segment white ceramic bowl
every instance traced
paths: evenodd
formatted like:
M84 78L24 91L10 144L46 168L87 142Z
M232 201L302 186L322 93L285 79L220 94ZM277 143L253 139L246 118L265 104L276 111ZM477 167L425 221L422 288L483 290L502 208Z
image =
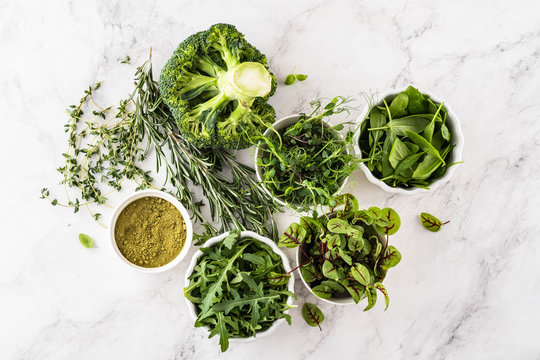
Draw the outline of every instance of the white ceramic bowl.
M290 126L298 122L301 117L300 113L288 116L276 121L273 125L273 129L271 128L267 129L263 134L263 136L267 137L273 132ZM256 173L256 177L258 181L262 187L269 195L273 197L274 201L283 206L288 206L285 202L278 197L273 195L271 192L262 181L262 169L257 165L257 161L259 157L259 147L256 145L254 155L254 164ZM349 177L344 179L343 183L336 193L335 195L339 195L346 185ZM327 122L322 123L329 127L332 126ZM338 136L342 137L341 133L337 132Z
M121 261L132 268L145 273L160 273L168 270L180 263L183 258L187 255L191 246L193 234L192 223L189 215L187 211L177 199L171 195L161 191L153 190L145 190L141 191L138 191L127 197L115 208L109 226L109 234L113 251ZM134 201L146 197L157 197L166 200L175 206L180 212L184 220L186 227L186 238L184 246L178 255L170 262L160 267L150 268L142 267L132 263L123 256L116 243L114 231L118 217L125 207Z
M364 173L370 182L378 186L385 191L390 193L410 195L424 193L435 190L439 186L449 180L459 165L455 165L449 168L441 178L434 180L430 186L430 190L419 188L407 188L392 187L375 177L364 163L360 163L360 168ZM448 103L445 102L444 105L447 111L447 119L446 124L452 136L452 143L456 145L447 159L449 163L461 161L464 143L464 138L461 129L461 124L459 119L452 110ZM399 89L395 89L384 92L378 96L373 106L366 105L357 120L357 124L359 128L373 107L379 105L383 105L382 100L395 97L400 92L405 91L407 87ZM355 133L354 148L357 155L362 156L358 142L360 134L359 130ZM429 92L426 92L419 89L424 94L429 95L434 102L443 103L438 97Z
M281 257L284 268L286 272L292 271L290 265L286 256L277 246L273 241L267 238L250 231L242 231L240 234L240 238L244 238L248 237L262 242L269 246L272 250ZM275 321L269 328L264 331L258 332L256 337L240 338L230 338L229 341L236 343L248 343L269 335L275 331L279 325L286 321L282 318ZM185 287L190 283L189 277L192 273L196 265L199 258L203 254L199 249L193 256L185 275ZM228 236L229 232L228 232L212 238L203 244L202 247L210 247L218 243ZM195 305L186 298L185 299L189 312L194 322L197 318L197 310ZM291 276L288 283L288 291L294 292L294 276ZM291 305L293 301L293 298L289 296L286 304ZM289 311L285 311L286 314Z
M317 296L307 282L305 281L299 268L298 270L299 276L302 282L309 291L318 299L331 304L336 305L354 305L356 304L351 296L340 298L336 298L324 299ZM302 253L299 246L296 251L296 263L297 267L300 267L304 260L301 259ZM386 244L386 237L382 236L376 232L376 234L383 245ZM365 293L360 300L366 299Z

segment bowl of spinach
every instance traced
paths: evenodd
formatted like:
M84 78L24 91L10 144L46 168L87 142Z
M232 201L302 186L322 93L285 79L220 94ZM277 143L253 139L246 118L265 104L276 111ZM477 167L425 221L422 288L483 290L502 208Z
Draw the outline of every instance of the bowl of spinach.
M434 189L451 177L455 169L454 165L461 162L464 142L459 119L448 105L431 94L421 92L412 85L399 91L392 91L382 94L380 101L371 106L366 106L359 118L359 130L356 135L355 152L363 159L360 167L370 181L389 193L414 194Z
M209 338L219 334L221 351L226 351L230 342L250 342L272 333L281 324L286 321L290 324L291 320L289 313L294 297L294 277L290 275L291 269L286 256L273 241L250 231L231 231L210 239L194 254L186 272L184 293L190 314L195 322L195 327L206 327L210 333Z
M289 116L279 120L270 128L266 130L256 148L254 155L257 179L272 197L281 205L287 205L297 210L304 211L314 208L319 205L333 206L333 197L343 189L351 173L357 168L359 161L353 150L354 143L353 132L349 130L344 137L340 132L346 124L331 125L328 121L328 116L350 110L346 103L350 100L342 97L337 97L323 105L320 100L311 103L315 108L311 114L301 114Z
M378 291L383 296L387 308L389 303L388 293L383 283L389 269L397 265L401 259L401 255L395 246L390 245L390 236L398 231L401 223L398 214L391 208L370 207L369 209L360 210L356 199L351 194L343 194L336 198L337 208L331 208L329 213L316 217L301 217L299 222L291 224L280 238L278 245L290 248L297 248L297 262L302 282L314 295L327 302L340 305L358 304L362 299L367 299L367 305L364 310L369 310L375 305Z

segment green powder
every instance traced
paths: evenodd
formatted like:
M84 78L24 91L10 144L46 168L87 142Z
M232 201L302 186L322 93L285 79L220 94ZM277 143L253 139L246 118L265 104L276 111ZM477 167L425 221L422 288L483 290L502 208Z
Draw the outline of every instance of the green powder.
M153 268L162 266L170 262L178 256L184 246L187 234L185 222L179 210L169 202L157 197L149 196L134 201L124 208L117 219L115 227L115 240L119 250L126 259L134 264L144 267Z

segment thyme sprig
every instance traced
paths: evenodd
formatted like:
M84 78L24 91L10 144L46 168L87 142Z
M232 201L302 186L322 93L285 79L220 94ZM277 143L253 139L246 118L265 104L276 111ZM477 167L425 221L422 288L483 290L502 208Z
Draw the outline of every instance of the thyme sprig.
M112 107L103 108L94 103L93 94L101 86L101 82L87 89L77 106L71 105L68 111L70 118L64 129L69 133L68 151L62 155L66 158L65 165L57 170L64 176L62 182L66 189L66 203L61 203L55 198L51 198L48 188L42 189L41 197L50 200L52 205L72 207L76 213L81 206L86 206L92 217L99 222L101 214L93 212L90 205L108 205L107 196L112 192L121 190L124 178L138 183L137 190L155 186L150 172L140 165L152 150L155 154L157 172L165 170L166 178L161 190L167 191L178 198L192 214L195 221L201 223L205 229L203 234L195 236L201 242L215 234L235 228L252 230L277 239L277 230L271 214L279 209L270 196L253 179L254 170L237 161L234 154L222 149L198 149L180 135L170 111L161 99L157 84L153 77L151 58L135 71L135 88L128 98L121 101L111 119ZM212 224L206 220L202 212L203 200L195 200L193 187L200 187L209 207ZM83 109L89 107L94 118L83 117ZM78 189L80 195L74 198L67 189ZM230 178L223 173L224 168L230 169Z

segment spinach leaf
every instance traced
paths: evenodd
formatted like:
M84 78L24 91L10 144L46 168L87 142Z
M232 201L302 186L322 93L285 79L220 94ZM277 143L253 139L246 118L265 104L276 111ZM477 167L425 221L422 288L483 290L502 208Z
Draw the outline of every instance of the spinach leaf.
M390 114L392 119L406 115L407 115L407 107L409 99L407 94L403 92L397 95L392 101L389 107Z
M428 105L427 101L422 93L415 88L410 86L404 91L408 96L408 110L409 114L422 114L428 112Z
M411 155L411 152L408 146L403 143L398 137L394 142L390 151L389 157L389 161L392 167L395 169L400 162L405 158Z
M416 144L424 151L429 154L439 159L443 164L445 163L443 159L441 157L437 149L434 148L426 139L419 135L413 132L407 131L405 131L405 134Z

